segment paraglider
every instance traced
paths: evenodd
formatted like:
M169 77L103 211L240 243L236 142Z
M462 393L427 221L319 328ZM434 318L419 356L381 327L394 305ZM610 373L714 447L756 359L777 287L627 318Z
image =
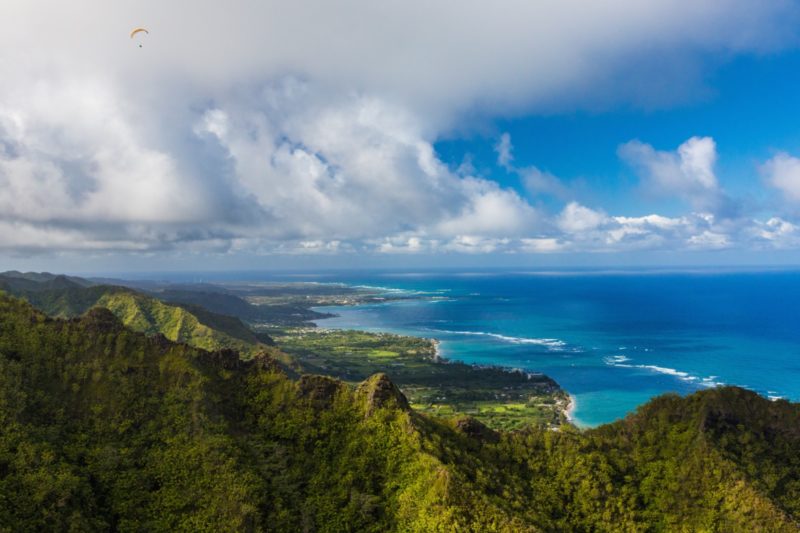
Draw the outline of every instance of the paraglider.
M146 28L140 27L133 29L130 34L130 38L133 39L140 33L149 34L149 32ZM142 44L137 45L141 48Z

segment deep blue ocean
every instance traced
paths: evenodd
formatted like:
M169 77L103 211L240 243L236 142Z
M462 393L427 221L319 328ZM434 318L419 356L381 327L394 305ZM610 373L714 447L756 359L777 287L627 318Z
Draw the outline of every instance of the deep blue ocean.
M346 274L313 276L310 280L377 287L386 292L417 297L383 304L319 308L340 315L317 323L322 327L388 331L440 339L443 356L470 363L503 365L548 374L572 395L576 404L574 415L577 425L592 426L618 419L656 395L669 392L686 393L720 384L738 384L775 399L800 400L800 272L720 273L702 272L550 272L522 273L496 272L462 272Z

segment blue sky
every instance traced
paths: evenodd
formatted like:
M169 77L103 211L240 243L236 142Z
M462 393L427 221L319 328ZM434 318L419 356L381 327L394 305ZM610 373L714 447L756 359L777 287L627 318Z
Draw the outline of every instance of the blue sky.
M577 0L536 3L508 0L492 5L451 0L375 4L364 0L301 3L196 1L190 8L148 0L113 4L89 0L90 20L60 1L10 1L0 6L0 17L16 23L0 36L0 253L0 262L10 268L82 271L402 266L741 265L798 264L800 255L800 5L791 1L699 0L690 4L676 0L588 2ZM141 26L151 33L129 37L130 28Z
M497 165L497 155L493 147L500 132L508 132L513 140L515 161L522 166L534 165L568 181L583 180L587 186L580 196L583 201L597 203L616 213L632 216L641 213L641 203L645 200L637 192L637 177L617 155L617 147L632 139L639 139L663 150L673 149L692 136L711 136L717 142L719 158L717 166L719 177L726 187L740 195L765 196L764 187L757 166L779 151L800 154L800 51L790 50L781 53L733 58L705 74L705 88L683 102L663 108L651 109L621 105L610 109L524 116L497 120L470 135L444 139L435 145L443 161L456 168L467 156L483 174L525 193L518 176ZM669 215L678 214L680 206L665 206Z

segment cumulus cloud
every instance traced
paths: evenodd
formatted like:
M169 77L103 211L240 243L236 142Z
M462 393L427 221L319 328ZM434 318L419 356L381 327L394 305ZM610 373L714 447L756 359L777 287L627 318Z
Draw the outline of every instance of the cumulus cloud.
M704 206L720 192L714 169L717 157L716 144L711 137L692 137L679 146L676 151L661 151L654 149L651 145L634 140L619 146L618 155L639 173L646 185L659 192L677 195L700 206Z
M0 210L6 217L30 221L101 222L154 222L173 223L202 221L211 216L219 201L213 183L197 182L185 174L173 156L148 143L147 139L131 127L131 118L108 88L96 82L67 82L59 86L41 85L21 97L6 97L0 104L0 136L5 147L0 154Z
M792 203L800 202L800 159L794 157L786 153L780 152L761 166L761 171L765 176L768 183L782 193L785 199Z
M564 209L558 218L558 225L565 233L579 233L595 229L606 221L607 217L605 214L581 205L576 202L570 202Z
M617 154L638 173L645 188L653 194L676 196L696 209L710 211L720 216L732 217L738 214L739 206L725 192L720 186L714 169L717 159L716 143L712 138L694 136L683 143L674 151L658 151L650 145L637 140L630 141L620 146Z
M372 247L386 252L555 250L607 246L614 230L621 242L676 230L624 223L601 211L571 203L551 220L514 190L477 175L469 164L453 172L435 154L434 143L468 114L491 116L546 110L594 108L620 103L659 107L692 96L703 79L693 65L680 75L654 76L649 64L697 65L706 51L740 53L776 50L790 42L798 9L789 2L768 0L755 9L745 0L704 0L688 4L674 0L552 3L513 2L499 10L480 3L411 1L377 6L367 1L294 3L199 0L188 5L147 0L111 3L89 0L80 4L13 0L0 4L0 18L9 21L0 38L0 249L21 251L39 249L160 251L177 247L235 252L244 249L306 253L340 253ZM671 155L644 145L629 145L629 156L655 180L676 171L678 194L720 195L713 168L716 152L710 139L692 139ZM568 202L569 192L555 175L530 167L517 170L530 193L551 195ZM512 139L506 133L497 146L499 164L513 169ZM126 33L137 24L151 29L141 49L131 43ZM698 212L714 211L711 201L692 205Z
M384 253L426 253L449 252L472 253L502 252L509 253L554 253L587 252L593 253L638 252L659 250L680 251L711 251L743 246L758 250L770 250L794 248L800 245L800 226L776 217L765 220L743 219L734 221L719 219L708 213L694 213L677 217L667 217L655 214L634 217L610 216L578 204L569 204L554 220L550 230L544 230L536 236L513 238L488 238L476 235L462 235L447 239L429 239L423 236L399 236L385 239L377 248Z
M472 176L462 177L452 172L438 160L430 143L423 139L418 121L405 112L377 99L344 95L334 103L314 98L313 89L290 97L283 91L268 97L285 115L265 109L258 113L231 104L231 110L215 109L206 113L198 128L199 133L213 136L227 155L234 179L276 222L269 234L277 238L312 237L316 238L367 239L409 231L448 237L469 232L486 236L516 234L531 229L537 218L536 211L515 193L492 182Z
M749 236L754 243L763 247L780 249L795 248L800 244L800 226L794 224L779 217L773 217L764 222L758 220L752 227L748 228Z

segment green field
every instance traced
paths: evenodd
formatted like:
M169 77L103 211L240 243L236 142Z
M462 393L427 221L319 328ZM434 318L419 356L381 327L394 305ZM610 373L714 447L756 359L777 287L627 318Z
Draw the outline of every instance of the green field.
M381 333L296 328L287 330L275 339L280 348L295 358L305 372L330 375L351 383L358 383L377 372L386 372L407 397L413 408L421 412L445 417L469 414L494 429L513 430L530 425L558 427L566 421L563 413L567 407L568 397L552 380L544 376L530 375L497 368L477 367L455 362L448 362L437 358L434 340Z

